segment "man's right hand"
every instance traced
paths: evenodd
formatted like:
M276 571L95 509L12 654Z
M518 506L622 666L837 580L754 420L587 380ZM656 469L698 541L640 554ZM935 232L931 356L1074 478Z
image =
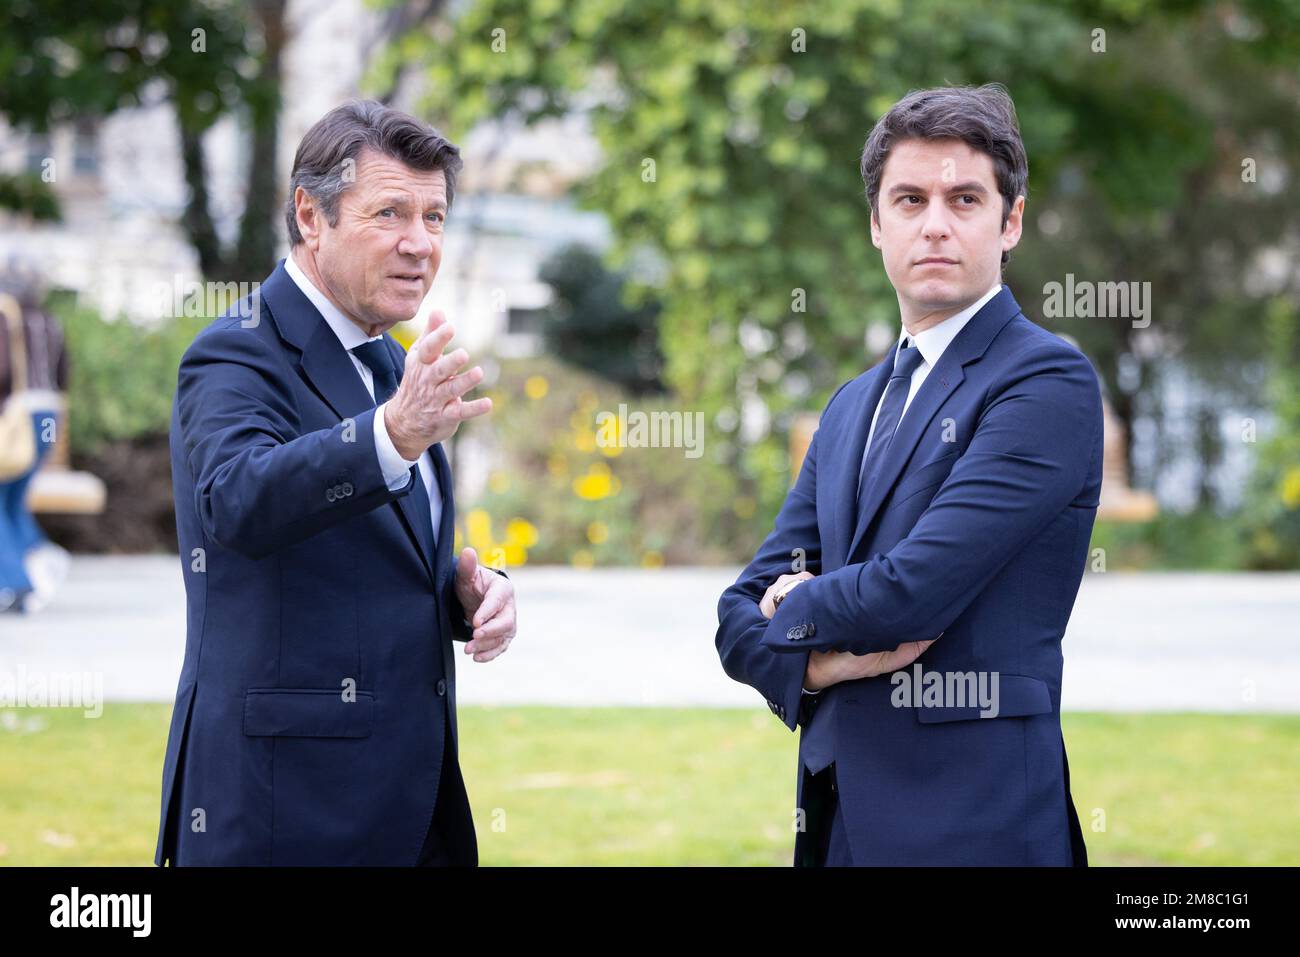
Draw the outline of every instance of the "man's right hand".
M442 351L454 339L455 331L441 311L434 310L430 315L425 332L407 353L402 379L397 390L384 407L384 423L395 449L405 460L415 460L430 447L451 437L462 421L485 414L491 410L491 399L486 397L466 401L461 397L483 379L483 371L479 365L460 375L453 374L468 361L468 355L463 348L443 356Z
M893 672L910 665L937 639L907 642L890 651L858 655L847 652L829 652L811 651L805 673L803 687L810 691L818 691L842 681L871 677Z

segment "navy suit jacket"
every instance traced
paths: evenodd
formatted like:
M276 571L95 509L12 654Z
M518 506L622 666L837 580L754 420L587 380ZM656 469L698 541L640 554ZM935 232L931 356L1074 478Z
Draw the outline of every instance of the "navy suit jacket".
M824 410L795 484L754 560L720 599L716 644L727 674L758 689L791 731L802 726L801 749L812 721L833 743L840 802L854 864L1085 864L1086 852L1071 795L1059 714L1062 666L1061 642L1083 573L1101 483L1102 417L1099 382L1089 361L1072 346L1026 319L1006 285L956 335L906 409L880 475L859 509L857 484L868 428L892 369L896 345L879 365L841 387ZM982 719L979 707L895 707L890 675L843 682L801 701L809 650L885 651L907 641L939 639L917 659L924 671L997 673L999 713ZM815 577L790 590L769 623L757 603L800 554ZM807 831L796 838L796 860L806 860ZM803 773L799 774L799 807L803 807Z
M456 739L453 641L471 637L454 590L454 509L450 471L440 445L431 449L444 502L434 553L428 512L410 496L417 474L399 491L389 491L376 458L373 401L337 336L280 265L261 287L258 308L219 317L194 340L180 364L170 435L175 506L188 612L186 645L165 758L156 864L310 865L314 864L415 865L434 811L442 763L457 757L444 751L444 728ZM384 336L400 374L405 356L399 344ZM472 830L468 806L457 809Z

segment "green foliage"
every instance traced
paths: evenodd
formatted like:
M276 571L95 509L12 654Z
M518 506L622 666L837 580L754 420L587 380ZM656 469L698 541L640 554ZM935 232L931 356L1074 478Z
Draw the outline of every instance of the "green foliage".
M1175 570L1234 570L1242 567L1247 551L1237 515L1210 509L1202 509L1186 513L1163 511L1152 521L1137 523L1098 521L1094 526L1090 549L1104 549L1106 571Z
M569 362L600 375L634 393L661 392L662 359L657 328L659 304L650 300L631 307L624 302L625 275L607 270L598 254L584 246L572 245L559 250L540 266L539 278L553 289L553 302L543 318L543 335L549 352Z
M38 221L54 221L61 218L61 208L57 197L49 187L37 174L0 174L0 209L12 211L28 215Z
M1278 4L1236 12L1230 26L1213 2L1030 4L1008 0L830 0L800 4L730 0L570 0L483 0L466 6L449 31L427 41L432 115L455 136L486 116L530 121L575 110L588 112L603 151L603 166L582 184L581 199L613 221L617 260L648 246L667 264L660 329L668 385L716 427L714 448L685 494L693 496L709 540L744 554L766 530L790 483L783 438L795 413L818 409L835 386L873 364L863 333L874 322L897 328L897 302L871 241L857 160L872 122L912 87L1000 81L1015 97L1031 165L1026 234L1007 275L1027 312L1037 319L1038 290L1069 272L1093 280L1150 280L1154 285L1156 357L1135 348L1136 334L1127 321L1097 320L1057 324L1080 340L1107 380L1119 415L1130 425L1137 411L1117 372L1124 361L1136 361L1147 385L1165 359L1203 360L1204 374L1231 381L1264 347L1249 319L1262 293L1244 282L1254 256L1284 238L1295 219L1274 192L1241 176L1244 157L1285 175L1300 154L1300 110L1285 55L1298 52L1295 11ZM765 407L771 427L755 435L739 429L742 408ZM1092 50L1096 29L1107 30L1106 52ZM759 503L747 516L731 507L744 498Z
M199 0L97 0L93 5L71 0L10 0L0 14L0 73L6 80L0 87L0 113L16 124L44 131L52 124L87 116L104 116L122 107L143 104L147 89L162 79L185 123L204 130L238 102L251 86L244 76L255 57L246 47L244 12L240 4Z
M120 439L167 434L180 361L185 350L210 319L185 317L172 319L155 328L144 328L124 319L105 321L96 311L76 304L71 297L54 297L48 306L64 328L69 370L68 425L72 455L97 453L105 443Z
M1245 528L1249 546L1247 565L1263 569L1300 569L1300 311L1280 298L1267 310L1265 323L1270 345L1271 366L1270 387L1274 420L1270 435L1261 442L1247 502Z

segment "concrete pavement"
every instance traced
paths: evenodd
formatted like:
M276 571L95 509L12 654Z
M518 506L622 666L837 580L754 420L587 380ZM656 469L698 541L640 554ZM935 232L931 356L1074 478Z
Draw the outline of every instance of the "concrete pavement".
M1064 709L1071 710L1144 711L1174 710L1300 712L1300 574L1105 573L1085 576L1065 642ZM520 633L505 656L484 665L463 657L458 667L460 703L486 704L736 706L767 710L758 693L729 679L722 671L713 643L718 595L739 574L736 568L611 569L583 571L560 567L523 567L511 571L519 599ZM75 557L69 578L51 606L33 616L0 616L0 672L35 674L91 673L102 676L104 700L171 701L174 695L185 641L185 604L177 556Z

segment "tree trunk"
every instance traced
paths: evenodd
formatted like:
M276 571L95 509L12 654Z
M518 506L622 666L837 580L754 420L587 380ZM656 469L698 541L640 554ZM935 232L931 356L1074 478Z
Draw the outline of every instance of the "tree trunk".
M278 187L277 152L282 53L286 41L285 18L286 0L257 0L253 11L265 41L258 75L249 99L250 144L244 210L241 218L238 244L232 265L236 278L246 281L256 281L265 277L274 268L277 235L276 222L282 208Z

